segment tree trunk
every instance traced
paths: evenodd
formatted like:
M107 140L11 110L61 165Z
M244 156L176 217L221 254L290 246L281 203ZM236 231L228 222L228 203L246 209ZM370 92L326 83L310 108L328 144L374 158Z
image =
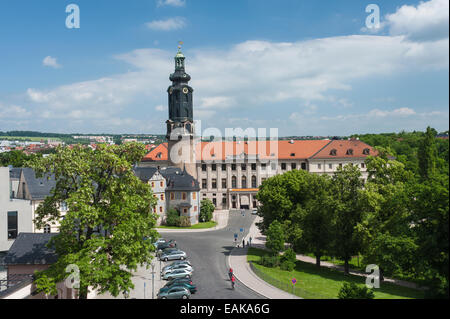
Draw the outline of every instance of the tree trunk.
M320 261L321 256L320 255L316 255L316 266L319 267L321 266L321 259Z
M348 276L349 272L349 259L347 258L345 259L344 268L344 274L347 274Z

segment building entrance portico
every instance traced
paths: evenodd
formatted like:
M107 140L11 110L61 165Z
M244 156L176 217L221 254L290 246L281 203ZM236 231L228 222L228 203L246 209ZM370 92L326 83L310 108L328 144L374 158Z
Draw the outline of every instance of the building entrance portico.
M256 208L257 204L256 199L256 195L258 191L257 187L256 189L230 189L229 194L229 204L230 202L229 208L232 209L252 209Z

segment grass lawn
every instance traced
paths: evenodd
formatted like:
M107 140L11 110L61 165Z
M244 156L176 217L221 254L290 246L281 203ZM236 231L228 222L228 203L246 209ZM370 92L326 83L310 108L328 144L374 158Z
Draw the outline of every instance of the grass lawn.
M253 266L265 275L269 276L281 282L291 283L292 278L296 278L297 282L296 286L313 295L319 295L323 298L337 298L340 289L344 282L353 282L362 286L365 284L365 277L360 276L346 275L342 272L324 267L318 268L313 264L297 261L295 269L291 272L285 271L278 268L267 268L256 263L261 256L270 254L266 251L261 249L250 248L248 252L247 261L253 261ZM375 299L409 299L424 298L423 292L418 290L408 288L387 283L381 283L380 289L374 289ZM296 293L299 297L308 298L307 294L298 291Z
M158 226L157 229L159 228L162 229L201 229L212 228L216 226L217 224L217 222L213 221L209 221L211 222L199 223L190 227L185 227L167 226Z

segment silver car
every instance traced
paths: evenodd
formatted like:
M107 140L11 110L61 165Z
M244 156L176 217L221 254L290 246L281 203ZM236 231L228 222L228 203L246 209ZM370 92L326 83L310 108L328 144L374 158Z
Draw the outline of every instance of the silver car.
M168 253L164 253L160 256L160 260L166 261L167 262L169 260L185 260L187 257L186 253L180 250L176 250L178 251L172 251Z
M187 270L188 269L177 269L163 275L163 279L166 280L170 280L174 278L190 278L192 274L192 272Z
M194 269L190 266L189 265L185 265L181 264L181 265L174 266L174 267L163 270L162 273L164 275L172 272L179 269L184 269L192 273Z
M163 267L162 270L163 271L167 269L171 268L175 266L183 264L186 265L192 266L190 262L191 261L185 260L178 260L176 261L175 261L170 264Z

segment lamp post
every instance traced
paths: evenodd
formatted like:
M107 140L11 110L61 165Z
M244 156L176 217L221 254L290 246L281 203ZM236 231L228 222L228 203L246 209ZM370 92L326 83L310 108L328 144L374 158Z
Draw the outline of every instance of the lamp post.
M155 271L154 273L155 264L153 261L151 265L152 271L152 299L154 299L154 277Z

